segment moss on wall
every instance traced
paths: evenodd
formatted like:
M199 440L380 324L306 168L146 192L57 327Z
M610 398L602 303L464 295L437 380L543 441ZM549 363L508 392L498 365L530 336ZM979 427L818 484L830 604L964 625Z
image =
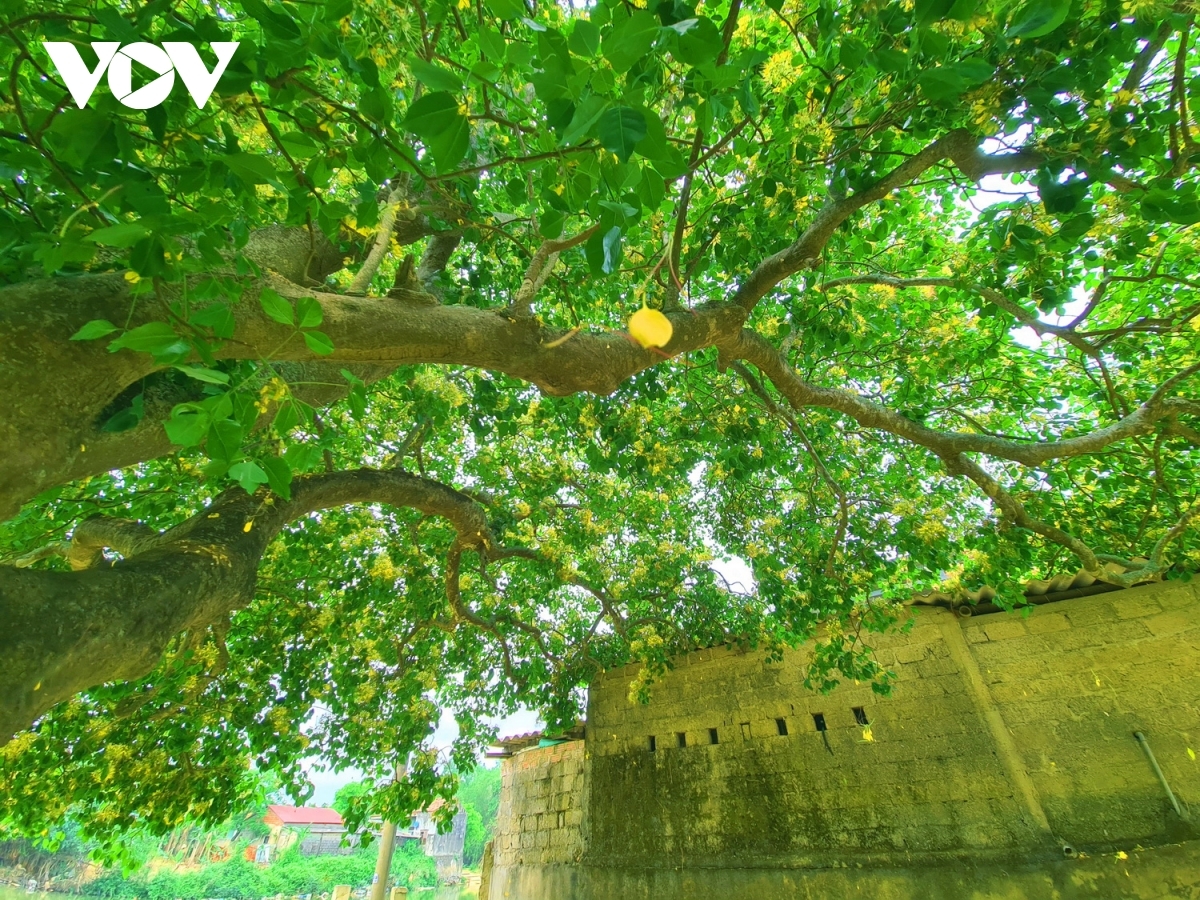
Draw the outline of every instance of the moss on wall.
M1023 614L998 614L962 620L941 609L918 610L910 632L876 637L876 653L898 673L894 694L886 699L851 683L822 696L803 688L804 650L771 664L764 655L715 648L681 658L644 707L627 701L633 668L605 673L591 687L587 740L519 754L507 763L496 847L495 898L640 896L638 884L660 885L649 897L759 896L736 886L771 882L773 891L826 897L857 896L860 889L902 898L911 878L932 878L952 896L962 872L981 872L988 891L1003 889L1001 873L1028 866L1030 897L1039 878L1098 881L1097 860L1198 836L1176 816L1132 732L1144 732L1179 799L1200 810L1200 666L1200 598L1193 586L1170 583L1044 605ZM1147 857L1134 867L1146 872L1191 852L1189 872L1200 869L1193 849ZM1064 860L1064 847L1087 854L1082 861Z

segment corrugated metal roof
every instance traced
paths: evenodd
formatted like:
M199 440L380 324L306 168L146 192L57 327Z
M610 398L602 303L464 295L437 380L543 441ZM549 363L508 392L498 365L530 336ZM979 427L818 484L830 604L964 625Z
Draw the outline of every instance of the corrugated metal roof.
M268 812L278 817L284 825L343 825L343 820L339 813L332 808L316 807L298 807L283 805L268 805Z

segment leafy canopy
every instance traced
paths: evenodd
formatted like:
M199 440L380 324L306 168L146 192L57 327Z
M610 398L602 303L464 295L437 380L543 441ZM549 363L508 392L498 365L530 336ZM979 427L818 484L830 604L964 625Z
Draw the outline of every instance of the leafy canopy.
M777 650L817 636L812 683L843 675L888 684L863 642L915 592L937 587L956 597L987 583L1016 605L1024 580L1082 568L1118 584L1192 571L1200 557L1195 528L1197 328L1196 64L1191 13L1154 1L844 3L810 0L563 4L501 0L231 0L220 5L190 0L8 0L0 30L0 275L17 297L36 284L106 286L121 302L42 340L137 362L142 373L114 387L94 426L99 442L150 435L165 448L47 488L0 527L0 545L12 558L56 542L95 513L168 528L190 519L230 486L281 505L300 484L371 465L449 484L482 509L504 557L472 551L447 518L380 502L315 510L287 524L262 556L253 598L224 619L177 637L149 676L110 680L56 706L0 750L0 817L25 833L51 827L71 809L94 837L223 817L251 784L249 760L303 790L306 757L373 772L368 805L400 815L455 785L427 738L445 710L459 721L453 761L463 771L491 735L485 721L525 703L559 727L581 713L582 687L596 668L643 662L630 694L642 697L675 652L732 640ZM204 109L178 87L162 106L139 112L119 105L103 80L86 109L72 104L39 42L96 40L196 42L242 42ZM290 273L252 253L257 235L282 225L334 248L328 276L305 264ZM630 339L625 322L643 307L659 312L652 341ZM513 339L489 343L470 337L476 312ZM726 584L729 556L750 567L749 583ZM392 353L398 329L431 355ZM410 748L409 775L393 786L388 774ZM317 380L289 363L330 361Z

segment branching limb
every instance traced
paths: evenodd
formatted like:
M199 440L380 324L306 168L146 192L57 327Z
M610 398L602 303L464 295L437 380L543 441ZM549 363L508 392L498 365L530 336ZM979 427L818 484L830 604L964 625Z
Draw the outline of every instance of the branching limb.
M1121 90L1127 92L1135 92L1140 88L1142 81L1154 60L1158 56L1170 35L1174 30L1174 23L1167 19L1143 49L1139 53L1124 80Z
M1004 519L1016 526L1033 532L1068 549L1078 557L1089 574L1106 579L1107 575L1093 550L1080 540L1062 529L1031 517L1021 503L980 466L961 453L942 457L949 473L965 477L976 484L999 508Z
M548 277L560 253L586 242L599 230L598 223L570 238L544 241L531 260L516 296L508 308L508 315L515 317L528 316L534 299Z
M836 558L848 530L849 520L849 503L846 493L832 477L805 430L791 413L777 404L757 377L739 362L734 362L731 366L746 382L771 413L782 420L791 431L798 436L813 460L819 474L837 498L838 506L838 523L835 535L826 561L825 572L826 577L834 576Z
M1181 398L1165 397L1166 393L1183 379L1195 373L1196 366L1190 367L1173 378L1133 412L1109 425L1079 436L1056 441L1024 442L971 433L937 431L848 390L814 385L800 378L771 344L755 332L744 329L738 341L721 347L727 358L751 361L770 381L795 410L813 405L842 412L864 427L888 432L932 451L942 458L950 458L965 452L977 452L1035 467L1050 460L1099 452L1113 443L1152 431L1158 421L1180 413L1200 412L1200 404Z
M365 295L375 274L388 251L395 226L397 215L406 195L405 187L398 187L391 190L380 212L378 228L375 241L365 261L347 289L347 293L353 295Z
M452 254L461 242L462 232L456 231L438 232L431 236L417 268L415 278L421 288L435 295L439 293L435 286L435 280L446 267Z
M105 561L104 550L110 549L127 558L152 548L160 537L159 533L138 521L98 516L82 521L74 530L69 540L55 543L20 557L13 564L19 568L27 568L36 562L56 555L65 557L74 571L89 569Z

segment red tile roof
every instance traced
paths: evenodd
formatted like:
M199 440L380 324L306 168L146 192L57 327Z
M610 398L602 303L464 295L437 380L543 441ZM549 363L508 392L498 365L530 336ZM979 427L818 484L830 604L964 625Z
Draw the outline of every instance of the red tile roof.
M298 807L282 805L268 805L268 814L274 814L285 825L343 825L342 817L333 809L320 807Z

